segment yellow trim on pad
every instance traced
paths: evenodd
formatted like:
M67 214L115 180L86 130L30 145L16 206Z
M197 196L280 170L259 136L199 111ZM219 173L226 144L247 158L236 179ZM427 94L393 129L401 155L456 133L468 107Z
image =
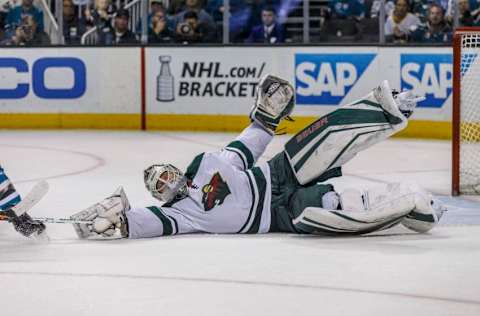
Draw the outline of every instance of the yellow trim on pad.
M140 129L141 118L140 114L114 114L104 113L100 114L88 113L37 113L0 113L0 128L25 129Z
M236 132L240 131L249 124L249 120L247 116L231 115L204 115L190 114L186 115L174 114L148 114L146 121L147 130L163 130L186 131L209 131ZM414 120L409 122L409 126L403 131L395 135L395 137L414 138L443 139L451 139L451 123L442 121L432 121ZM280 124L279 130L284 129L285 132L292 134L296 133L317 119L317 117L300 117L294 116L294 122L285 121Z
M139 130L141 126L141 114L109 114L59 113L55 114L49 113L0 113L0 128L23 129L124 129ZM146 119L147 130L194 131L231 132L239 132L249 124L249 118L245 115L212 115L190 114L147 114ZM441 139L451 139L451 122L413 120L405 130L394 136L397 137ZM279 129L291 134L297 132L314 121L317 117L306 117L294 117L295 122L282 122Z

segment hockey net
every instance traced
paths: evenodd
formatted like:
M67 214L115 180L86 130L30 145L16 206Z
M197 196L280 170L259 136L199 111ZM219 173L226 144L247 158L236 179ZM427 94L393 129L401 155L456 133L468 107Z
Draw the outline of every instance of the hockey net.
M453 47L454 53L453 64L453 142L452 177L452 195L465 194L471 194L476 195L480 194L480 28L463 28L457 30L454 37Z

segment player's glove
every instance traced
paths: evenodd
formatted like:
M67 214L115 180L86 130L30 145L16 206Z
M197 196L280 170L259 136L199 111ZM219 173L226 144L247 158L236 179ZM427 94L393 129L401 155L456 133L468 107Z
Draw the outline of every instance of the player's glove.
M39 235L46 229L46 226L41 222L34 220L26 213L22 214L23 215L18 216L10 209L2 212L8 219L13 225L15 230L21 234L26 237L30 237L34 234Z
M422 101L425 100L425 97L414 94L411 90L404 91L400 93L394 90L393 89L392 94L394 99L397 104L399 109L406 118L408 118L412 115L414 110L417 105L417 103Z

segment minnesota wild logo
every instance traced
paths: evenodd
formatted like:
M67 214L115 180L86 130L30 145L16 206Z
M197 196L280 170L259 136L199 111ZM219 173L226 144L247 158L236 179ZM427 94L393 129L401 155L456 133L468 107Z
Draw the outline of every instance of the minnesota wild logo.
M222 204L227 196L231 193L229 188L226 182L222 178L220 174L216 172L211 179L209 183L203 186L202 190L203 194L202 201L205 211L208 211L217 206Z

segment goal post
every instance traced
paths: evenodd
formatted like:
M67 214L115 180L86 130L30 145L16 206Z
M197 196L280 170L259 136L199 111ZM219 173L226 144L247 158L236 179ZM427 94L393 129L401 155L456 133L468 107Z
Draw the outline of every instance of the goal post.
M453 40L453 65L452 132L452 195L466 194L475 195L480 194L480 27L470 27L468 28L458 28L455 32Z

